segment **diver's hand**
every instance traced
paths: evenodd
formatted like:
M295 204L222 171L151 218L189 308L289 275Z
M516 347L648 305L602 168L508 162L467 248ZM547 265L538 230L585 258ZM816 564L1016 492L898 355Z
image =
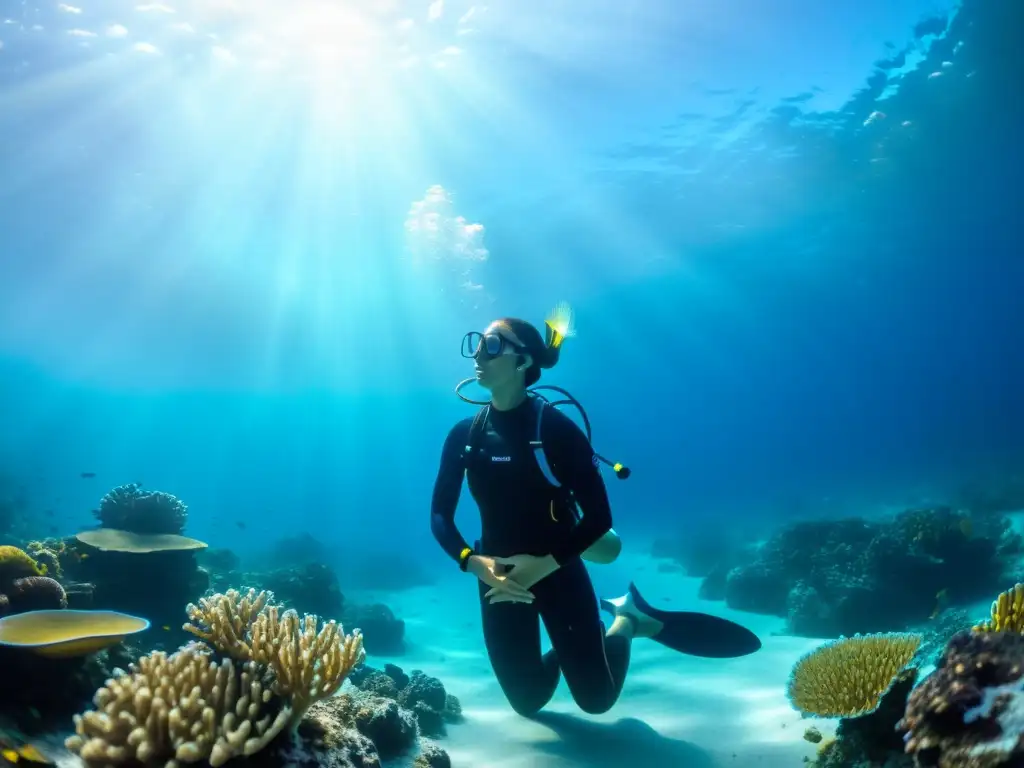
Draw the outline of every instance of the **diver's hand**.
M482 555L471 555L467 564L467 570L491 588L485 595L492 602L504 602L533 603L534 595L526 587L514 580L504 573L505 569L498 565L495 558ZM500 600L493 599L496 595Z
M555 558L549 555L545 556L538 556L522 554L508 557L500 557L494 558L497 567L506 574L509 579L528 589L553 573L560 567ZM490 591L485 597L491 597Z

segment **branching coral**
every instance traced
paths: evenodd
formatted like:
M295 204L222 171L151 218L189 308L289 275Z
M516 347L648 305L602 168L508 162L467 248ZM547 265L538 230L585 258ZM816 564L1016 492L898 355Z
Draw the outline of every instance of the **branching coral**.
M252 628L257 618L273 598L273 593L266 591L257 592L252 588L244 595L232 588L223 594L215 594L208 598L201 598L198 605L190 603L185 609L191 622L183 625L183 629L219 651L236 659L247 660L252 659L252 650L249 644Z
M1018 583L1012 589L1002 592L991 605L990 614L990 619L973 627L974 631L984 632L1010 631L1019 633L1024 631L1024 584Z
M805 714L820 717L853 717L874 711L903 668L911 661L921 643L921 637L913 634L889 633L855 636L825 643L804 656L794 665L788 685L787 694L794 707Z
M67 739L66 747L80 756L87 765L105 766L124 763L163 764L168 768L204 760L216 768L234 757L250 756L260 751L287 726L292 713L286 704L275 712L273 707L282 705L263 684L258 666L251 662L238 664L228 658L216 664L206 654L187 648L170 656L155 651L131 666L130 672L109 680L94 696L95 709L74 717L76 734Z
M134 483L116 487L105 495L101 501L100 506L94 513L103 527L128 531L139 534L181 534L185 526L188 508L180 499L168 493L144 491L139 485Z
M280 615L278 606L271 606L258 616L251 633L253 658L273 670L275 678L275 691L290 699L298 720L313 703L330 697L338 691L353 668L363 660L362 635L357 629L350 635L345 635L340 625L331 620L318 630L317 616L307 615L301 620L293 610Z
M360 632L356 629L348 636L334 620L319 627L317 616L307 615L301 620L294 611L281 612L279 606L269 605L273 594L251 590L244 596L235 590L200 600L199 605L190 604L187 609L191 623L182 627L218 651L241 661L254 661L270 669L274 676L274 692L289 699L293 713L293 725L297 725L308 707L317 701L330 697L339 689L350 672L365 656Z

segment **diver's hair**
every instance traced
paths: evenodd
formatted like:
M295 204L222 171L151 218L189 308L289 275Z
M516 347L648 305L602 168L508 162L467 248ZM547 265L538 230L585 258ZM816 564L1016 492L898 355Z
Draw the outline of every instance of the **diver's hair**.
M532 324L524 320L516 318L502 318L496 322L505 326L515 334L522 342L526 351L533 359L533 364L525 371L525 383L527 387L533 386L541 377L541 370L552 368L558 363L560 356L560 347L547 343L539 330Z

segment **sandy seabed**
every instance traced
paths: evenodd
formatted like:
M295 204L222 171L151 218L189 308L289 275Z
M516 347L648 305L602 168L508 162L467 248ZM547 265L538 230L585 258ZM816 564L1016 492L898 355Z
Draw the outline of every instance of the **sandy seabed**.
M761 636L763 648L751 656L730 660L710 660L683 656L646 639L634 642L631 667L621 698L608 714L589 716L576 709L563 680L550 705L535 721L519 717L508 706L492 674L483 648L476 588L472 578L457 571L435 586L396 593L366 593L353 597L361 602L370 598L387 603L407 623L408 653L399 657L369 657L368 663L379 668L389 661L408 671L416 668L441 679L462 704L466 722L451 727L442 743L457 768L571 768L579 767L708 768L798 768L817 748L803 739L804 729L813 724L827 736L834 730L834 721L804 720L789 706L784 689L793 662L822 641L781 635L783 620L732 611L723 604L698 599L699 580L661 571L648 558L622 556L614 565L590 568L602 597L622 594L631 577L651 604L669 610L700 610L742 623Z

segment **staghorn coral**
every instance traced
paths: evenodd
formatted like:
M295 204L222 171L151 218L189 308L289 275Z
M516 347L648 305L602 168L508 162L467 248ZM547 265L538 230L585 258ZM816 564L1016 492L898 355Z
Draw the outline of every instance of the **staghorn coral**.
M341 626L333 621L326 622L318 631L318 618L313 615L305 615L301 620L293 610L279 614L278 606L268 606L257 618L252 627L251 642L253 658L273 670L275 679L275 691L290 698L296 717L296 724L306 710L317 701L329 698L339 689L352 669L364 659L361 632L357 629L350 635L345 635Z
M204 760L215 768L235 757L249 757L260 751L286 727L292 712L264 686L258 665L225 659L218 664L196 649L184 649L170 656L155 651L131 666L129 673L114 677L98 690L94 698L95 709L74 717L76 734L67 739L66 747L80 756L87 765L106 766L116 764L161 764L168 768Z
M994 632L1001 631L1024 632L1024 584L1017 583L1014 587L1001 593L991 605L990 618L973 627L973 631L984 632Z
M188 507L179 499L168 493L157 491L144 491L139 484L133 483L114 488L104 496L94 514L100 521L102 527L128 531L138 534L173 534L180 535L184 529L187 518Z
M805 654L793 667L787 688L787 694L793 706L806 715L821 717L854 717L874 711L899 674L914 656L921 642L920 635L900 633L885 633L850 637L828 642Z
M185 608L191 623L184 624L182 628L217 650L236 659L248 660L252 658L252 650L249 644L252 628L258 616L273 599L273 592L249 589L245 596L235 589L229 589L226 593L200 599L198 605L191 603Z
M46 576L46 570L37 564L31 556L20 548L9 545L2 545L0 549L0 586L5 586L17 578L32 576Z
M281 612L279 606L269 605L271 594L250 589L245 596L234 590L199 601L200 605L191 604L187 607L189 618L196 624L184 624L183 628L220 652L241 660L252 660L270 669L274 676L274 692L289 700L293 711L293 726L297 726L306 710L315 702L331 697L341 686L353 668L365 658L361 632L357 629L350 635L344 634L342 627L332 620L320 627L316 615L306 615L301 620L295 611Z

